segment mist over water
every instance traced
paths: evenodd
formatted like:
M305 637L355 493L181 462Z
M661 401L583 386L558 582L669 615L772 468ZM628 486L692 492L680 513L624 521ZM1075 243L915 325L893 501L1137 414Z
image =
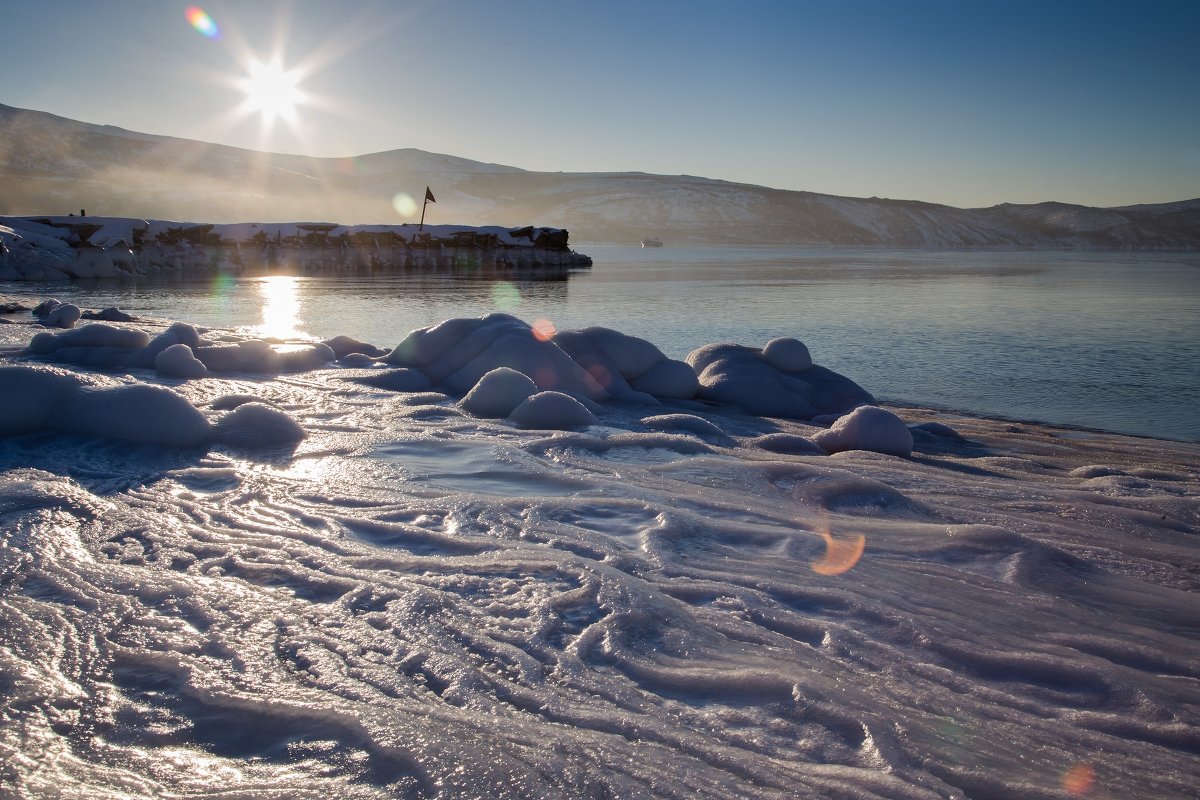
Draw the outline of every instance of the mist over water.
M951 408L970 412L1193 441L1200 440L1200 262L1198 254L1033 252L933 252L869 249L707 247L650 249L577 245L596 260L593 270L555 281L520 281L500 273L245 278L223 275L197 281L170 280L5 286L7 294L70 299L85 307L116 305L130 312L279 337L351 335L387 348L411 330L449 318L507 311L529 321L547 320L560 329L602 325L647 339L675 359L706 343L722 341L758 346L775 337L790 336L806 341L818 363L849 375L881 399Z

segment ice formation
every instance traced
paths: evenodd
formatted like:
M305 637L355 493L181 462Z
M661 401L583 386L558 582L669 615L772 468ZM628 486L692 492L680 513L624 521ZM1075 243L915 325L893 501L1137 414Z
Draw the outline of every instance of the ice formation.
M769 344L770 358L763 350L735 344L712 344L699 348L688 355L687 361L697 373L700 386L698 396L703 399L739 406L750 414L805 420L810 420L825 415L841 415L860 405L876 402L868 392L848 378L825 368L811 365L806 346L795 340L776 340Z
M570 429L595 424L597 420L590 410L575 398L560 392L544 391L531 396L518 405L507 417L521 427L535 429Z
M527 399L538 392L538 386L526 375L508 367L498 367L483 375L475 385L458 404L467 412L479 417L503 418L508 416Z
M914 442L912 433L902 419L890 411L874 406L862 406L838 419L829 429L818 432L812 437L814 442L830 454L850 450L866 450L905 457L911 454Z
M370 798L561 797L907 799L975 797L1187 797L1200 780L1200 658L1196 542L1200 512L1200 446L990 421L912 408L901 412L843 407L832 429L690 400L612 402L622 391L568 396L515 369L551 365L542 381L578 380L591 373L559 346L504 318L447 323L410 338L412 363L349 367L323 360L297 377L226 371L184 382L153 368L215 345L261 365L272 347L206 343L195 329L177 325L156 336L109 325L33 335L32 327L0 325L0 629L0 782L17 797L276 796ZM813 373L794 344L733 352L716 386L744 367L759 393ZM594 362L639 391L622 370L663 363L638 343L607 355L592 341ZM812 440L915 452L919 457L821 456ZM398 384L436 385L450 394L363 384L376 376ZM331 341L321 359L355 355ZM31 365L67 354L74 367ZM130 441L184 446L129 448Z
M231 344L219 344L203 340L193 326L176 323L152 340L143 330L93 323L64 333L40 332L30 341L29 352L41 356L50 356L58 362L111 369L158 368L170 377L189 378L205 377L210 372L239 372L255 374L274 374L312 370L336 359L335 352L326 344L311 344L278 351L268 341L247 340ZM197 361L207 370L202 372L192 361ZM186 348L190 353L191 359L179 348Z
M163 387L144 384L116 385L92 385L70 373L23 366L8 366L0 369L0 431L10 435L49 430L171 446L189 447L199 445L207 439L211 428L205 416L182 397Z

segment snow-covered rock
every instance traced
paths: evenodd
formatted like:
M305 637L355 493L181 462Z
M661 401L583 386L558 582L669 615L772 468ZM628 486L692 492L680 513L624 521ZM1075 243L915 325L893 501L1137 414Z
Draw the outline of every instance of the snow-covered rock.
M43 316L39 317L39 321L47 327L71 329L82 316L82 311L74 304L65 303L58 305Z
M810 369L813 365L810 353L806 345L793 338L777 338L767 343L763 350L763 357L766 361L784 372L802 372Z
M602 327L590 327L579 330L558 331L551 340L569 355L615 398L625 400L644 400L644 395L669 399L689 399L695 396L699 386L695 373L688 364L668 359L656 346L645 340Z
M821 431L813 436L813 441L828 453L833 453L851 450L866 450L886 454L907 457L911 455L913 447L913 436L906 424L894 413L875 406L863 406L842 417L829 429Z
M530 397L538 392L538 387L529 377L515 370L505 367L500 367L485 374L459 403L460 407L474 416L488 418L505 418Z
M515 408L509 416L509 420L524 428L568 430L597 423L596 417L581 402L570 396L560 392L544 391L530 397Z
M409 368L398 368L400 369L378 370L371 374L356 376L350 380L360 384L397 392L424 392L433 388L433 384L426 375L418 370Z
M733 344L712 344L699 348L688 355L687 360L699 376L700 389L697 395L702 399L739 406L751 414L807 420L826 414L842 414L859 405L875 403L874 397L849 378L819 366L809 366L801 370L782 369L779 362L791 367L803 366L806 362L797 346L786 343L772 347L773 362L760 349Z
M419 369L428 376L435 386L441 386L457 395L464 395L487 373L499 367L508 367L524 374L542 389L560 391L600 401L609 399L609 392L556 344L536 335L530 325L510 315L498 313L479 318L461 318L449 320L432 327L413 331L384 358L387 363Z
M170 346L157 355L154 362L157 372L162 376L189 379L204 378L211 374L202 362L196 359L191 348L185 344L179 343Z
M302 427L282 410L260 402L250 402L239 405L220 419L213 428L213 441L239 449L259 449L296 444L307 436Z

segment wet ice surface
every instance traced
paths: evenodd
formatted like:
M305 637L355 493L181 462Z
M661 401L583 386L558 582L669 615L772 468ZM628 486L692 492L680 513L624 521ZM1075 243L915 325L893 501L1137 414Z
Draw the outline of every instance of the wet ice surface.
M686 409L605 405L598 424L577 432L530 431L468 416L440 394L402 394L348 382L333 368L268 380L208 379L174 386L198 407L222 395L251 394L284 408L309 434L296 449L241 454L219 446L179 451L48 432L0 439L0 786L22 797L888 797L1185 797L1200 783L1200 558L1200 446L897 410L909 423L943 421L966 438L920 436L912 459L853 451L829 457L775 452L752 443L762 436L813 436L804 424ZM684 411L718 428L676 418L640 421Z

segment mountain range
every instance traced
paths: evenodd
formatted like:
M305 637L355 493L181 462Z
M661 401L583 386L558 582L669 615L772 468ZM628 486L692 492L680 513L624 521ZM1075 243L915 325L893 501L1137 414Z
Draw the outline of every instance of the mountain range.
M1054 202L967 209L910 200L847 197L763 187L692 176L664 176L637 172L599 173L536 172L411 149L400 149L349 158L323 158L262 152L75 121L46 113L0 105L0 215L63 214L91 208L90 214L211 222L329 221L347 224L416 222L398 215L392 200L401 192L420 202L426 186L432 187L438 201L429 210L428 221L470 225L547 226L569 229L573 242L635 243L651 236L676 244L803 244L940 248L1200 249L1200 198L1168 203L1098 208Z

